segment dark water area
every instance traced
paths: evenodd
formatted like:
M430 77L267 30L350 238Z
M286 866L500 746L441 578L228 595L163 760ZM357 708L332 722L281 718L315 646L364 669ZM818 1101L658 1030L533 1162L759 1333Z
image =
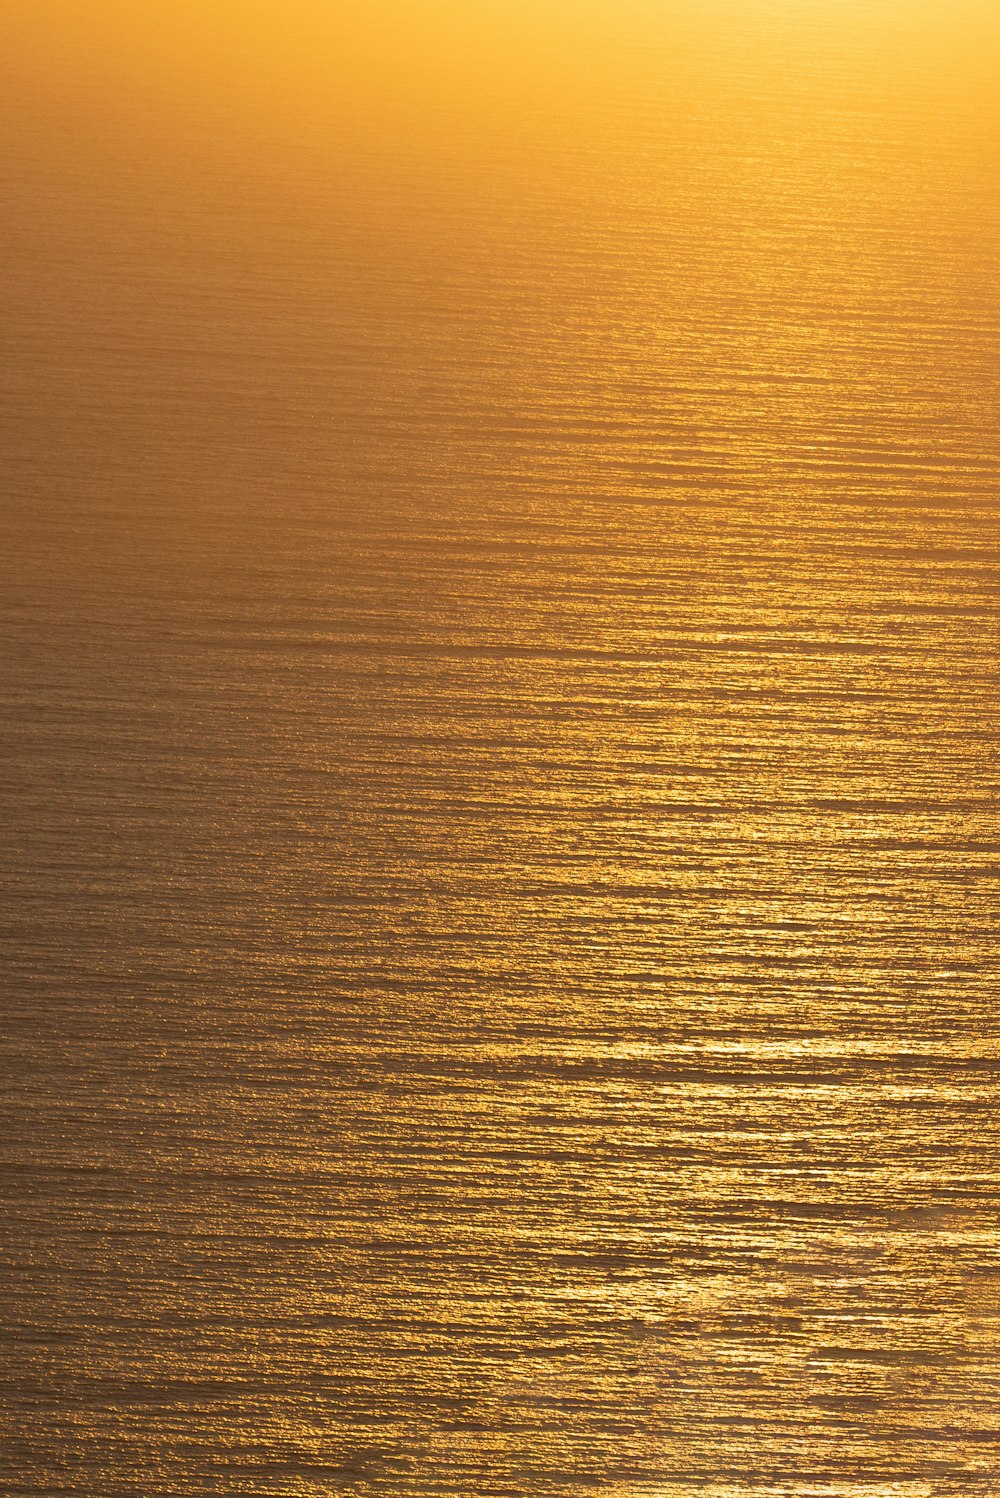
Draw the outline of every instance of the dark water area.
M981 82L985 13L966 2L961 57L927 35L868 33L865 6L717 5L710 20L625 6L632 32L594 8L583 40L551 6L563 71L460 33L457 62L392 113L378 89L322 94L323 57L261 4L245 27L218 3L201 53L183 31L130 32L109 0L89 41L77 7L47 3L9 19L5 95L0 602L3 1409L0 1490L11 1498L199 1498L207 1494L670 1498L971 1498L1000 1492L1000 1137L997 1108L998 215L995 102ZM246 52L236 89L209 44L238 35Z

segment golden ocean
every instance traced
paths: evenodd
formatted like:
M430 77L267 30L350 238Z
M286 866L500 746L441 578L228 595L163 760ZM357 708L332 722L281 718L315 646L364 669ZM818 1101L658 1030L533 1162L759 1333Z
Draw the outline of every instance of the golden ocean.
M0 11L0 1035L0 1490L5 1498L946 1498L1000 1495L1000 764L1000 8L983 0L7 0Z

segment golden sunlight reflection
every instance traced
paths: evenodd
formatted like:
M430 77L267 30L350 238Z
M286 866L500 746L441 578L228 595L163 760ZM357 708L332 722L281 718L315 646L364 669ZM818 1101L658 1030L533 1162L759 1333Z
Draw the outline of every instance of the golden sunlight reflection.
M998 7L979 0L634 0L7 0L0 18L4 486L0 582L5 1035L5 1447L0 1490L25 1495L467 1498L991 1498L998 1490L997 815Z

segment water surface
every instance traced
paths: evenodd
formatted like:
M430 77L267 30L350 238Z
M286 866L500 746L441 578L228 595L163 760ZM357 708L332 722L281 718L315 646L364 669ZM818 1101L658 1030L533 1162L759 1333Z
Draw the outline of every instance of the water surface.
M997 956L997 24L985 7L781 1L517 7L159 4L13 2L4 14L3 491L2 601L5 1436L0 1468L10 1498L197 1498L210 1494L496 1498L994 1495L1000 1485Z

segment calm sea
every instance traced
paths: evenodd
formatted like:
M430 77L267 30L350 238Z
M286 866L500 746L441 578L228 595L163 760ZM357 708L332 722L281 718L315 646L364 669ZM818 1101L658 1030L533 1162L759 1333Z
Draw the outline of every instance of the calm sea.
M12 0L0 21L3 147L0 945L4 1498L325 1498L343 1491L379 1498L994 1498L1000 1490L1000 1134L997 1009L1000 194L997 18L975 0L663 0L354 4Z

